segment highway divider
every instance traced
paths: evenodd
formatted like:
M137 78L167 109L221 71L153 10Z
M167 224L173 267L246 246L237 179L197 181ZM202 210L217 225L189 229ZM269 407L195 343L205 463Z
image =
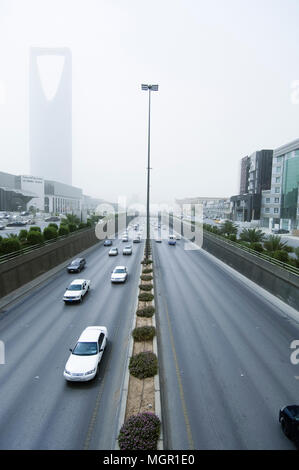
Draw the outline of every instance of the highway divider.
M155 306L153 280L153 261L151 256L147 259L143 259L138 292L136 300L136 312L133 319L132 330L128 353L124 383L122 393L118 427L118 435L115 448L119 450L163 450L163 441L161 415L160 384L158 362L158 352L156 336Z

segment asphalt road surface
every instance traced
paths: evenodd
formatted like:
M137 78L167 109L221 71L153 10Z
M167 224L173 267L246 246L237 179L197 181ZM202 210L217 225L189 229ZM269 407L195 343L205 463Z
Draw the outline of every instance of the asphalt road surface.
M116 257L108 257L109 247L98 246L86 256L87 267L80 274L68 274L64 269L0 314L0 340L5 343L5 364L0 366L0 449L114 449L120 400L120 390L123 382L126 356L136 299L140 268L144 247L144 242L133 245L133 256L123 256L121 250ZM108 329L108 344L99 367L98 373L94 381L83 383L67 383L63 376L64 368L70 353L69 348L73 347L81 333L86 327L92 325L105 325ZM91 279L91 288L81 304L65 305L62 300L64 291L71 281L77 278ZM128 281L123 285L112 285L110 280L111 272L116 265L127 265L129 273ZM128 244L116 239L112 244L121 248Z
M299 402L299 372L299 365L293 365L290 360L291 351L290 344L295 339L299 339L299 314L210 255L202 250L184 250L184 241L180 239L175 246L169 246L165 240L161 243L152 242L155 267L159 333L158 340L165 444L167 449L293 449L294 445L282 433L278 419L279 407Z

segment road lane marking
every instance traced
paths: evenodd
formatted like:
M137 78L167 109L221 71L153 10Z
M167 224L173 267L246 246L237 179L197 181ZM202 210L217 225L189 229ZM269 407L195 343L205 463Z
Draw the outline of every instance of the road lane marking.
M174 340L171 326L169 314L166 300L164 295L160 294L163 300L165 310L167 319L169 332L170 336L171 347L174 359L175 364L176 372L179 388L179 392L182 405L183 412L186 428L189 445L189 450L194 450L195 448L189 419L185 400L184 395L183 387L181 377L179 366L174 344Z

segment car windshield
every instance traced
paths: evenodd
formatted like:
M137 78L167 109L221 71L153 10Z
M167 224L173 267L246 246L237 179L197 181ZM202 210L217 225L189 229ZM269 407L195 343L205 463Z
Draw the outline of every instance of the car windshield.
M72 261L71 265L74 266L74 265L78 265L79 263L79 261L77 260L73 260L75 261Z
M114 273L125 273L125 269L123 268L118 268L114 270Z
M69 286L68 289L70 291L78 291L82 290L82 285L80 284L73 284Z
M131 249L131 246L126 246L125 249Z
M76 355L85 356L92 355L96 355L98 351L97 350L97 343L95 342L78 342L75 347L72 353L72 354Z

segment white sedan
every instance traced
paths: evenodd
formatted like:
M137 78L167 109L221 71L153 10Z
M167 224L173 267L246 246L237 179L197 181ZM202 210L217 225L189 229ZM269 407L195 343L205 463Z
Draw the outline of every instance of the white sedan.
M98 365L101 360L103 352L106 346L108 338L108 332L106 327L102 326L89 326L81 334L74 349L70 349L71 353L65 366L64 377L69 381L87 381L93 379L97 373Z
M90 286L90 280L82 279L77 279L71 282L71 283L65 292L64 296L63 297L63 301L66 303L78 302L82 302L84 297L89 290Z
M114 283L123 283L126 281L128 274L128 272L127 267L123 266L117 266L113 271L111 277L111 282Z

